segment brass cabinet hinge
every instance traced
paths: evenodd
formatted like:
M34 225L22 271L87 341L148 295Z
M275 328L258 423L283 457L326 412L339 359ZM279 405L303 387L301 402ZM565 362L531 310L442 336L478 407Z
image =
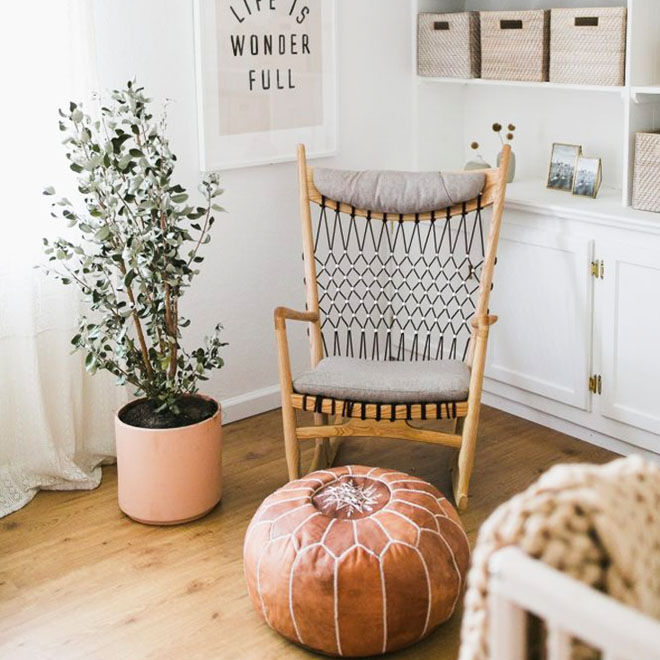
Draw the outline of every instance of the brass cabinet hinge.
M598 395L602 394L602 379L601 375L594 375L589 378L588 385L589 391L593 393Z
M604 277L604 262L601 260L596 260L591 262L590 267L591 273L594 278L598 278L603 279Z

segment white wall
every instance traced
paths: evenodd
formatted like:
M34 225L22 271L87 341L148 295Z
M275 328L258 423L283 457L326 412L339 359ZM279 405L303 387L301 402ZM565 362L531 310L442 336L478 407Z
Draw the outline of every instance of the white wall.
M284 304L302 310L304 303L295 164L291 163L223 172L222 179L227 192L221 202L230 212L219 218L198 280L182 303L182 312L194 321L185 338L196 343L219 319L225 325L225 339L231 343L225 351L226 367L212 377L203 390L224 401L226 421L278 406L277 369L272 317L273 307ZM411 168L413 160L411 81L410 4L401 0L337 0L339 120L338 156L323 163L348 168ZM155 99L170 98L169 121L172 145L179 158L178 179L193 190L200 174L197 141L192 0L94 0L98 70L100 88L115 88L135 76ZM291 336L294 371L304 370L309 358L303 328L296 328Z

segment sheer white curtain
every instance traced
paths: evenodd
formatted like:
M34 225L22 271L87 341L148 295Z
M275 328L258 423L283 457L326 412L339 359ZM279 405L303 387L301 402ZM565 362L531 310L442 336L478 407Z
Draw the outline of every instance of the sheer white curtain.
M13 0L0 5L0 55L1 59L0 142L0 517L25 505L39 489L87 489L97 487L101 478L100 463L114 455L113 413L126 396L104 373L91 378L84 372L82 355L71 355L70 338L75 334L76 318L80 305L77 291L47 278L33 266L41 261L41 236L62 234L64 227L49 216L48 200L40 193L49 184L73 200L76 196L75 177L68 169L58 128L57 109L72 99L88 100L95 83L92 0Z

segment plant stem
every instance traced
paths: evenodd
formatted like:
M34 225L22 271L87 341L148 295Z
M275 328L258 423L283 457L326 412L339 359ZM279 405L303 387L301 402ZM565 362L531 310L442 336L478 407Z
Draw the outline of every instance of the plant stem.
M137 334L143 361L146 370L149 377L153 376L153 370L150 361L145 337L140 319L135 309L132 310L132 316ZM135 297L131 287L127 284L126 289L127 296L134 308L135 306ZM120 273L125 277L127 271L123 259L119 264Z
M173 380L176 376L177 366L178 334L178 320L176 317L176 298L173 302L171 288L166 278L165 280L165 318L168 334L174 341L169 342L169 346L170 358L168 372L168 377ZM166 230L166 220L164 212L161 212L160 219L161 230L164 238ZM167 272L164 276L167 277Z

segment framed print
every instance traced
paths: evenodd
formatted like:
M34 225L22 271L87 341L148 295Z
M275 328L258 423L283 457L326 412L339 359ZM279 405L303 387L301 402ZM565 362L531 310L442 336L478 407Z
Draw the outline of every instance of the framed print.
M336 151L336 124L337 120L335 18L334 0L195 0L196 66L200 161L202 171L226 169L295 160L297 143L305 143L309 158L333 155Z
M596 198L602 181L602 164L600 158L591 158L580 156L577 161L575 178L573 190L573 194L587 197Z
M578 158L581 154L581 146L569 144L553 143L547 186L549 188L569 192L573 191L575 176L576 166Z

